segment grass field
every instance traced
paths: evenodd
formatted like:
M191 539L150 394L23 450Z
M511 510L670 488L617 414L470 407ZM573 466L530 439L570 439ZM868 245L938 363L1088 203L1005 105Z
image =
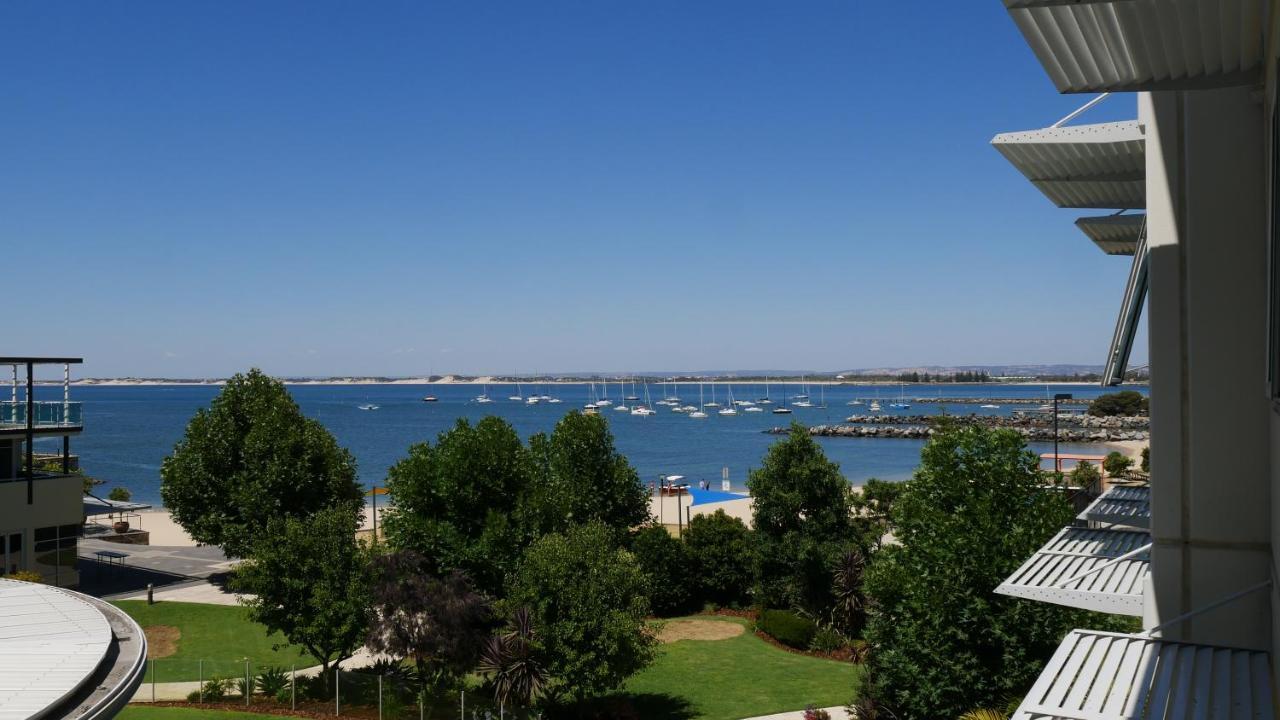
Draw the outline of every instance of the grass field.
M631 679L625 686L623 695L629 697L645 719L673 720L684 719L729 720L801 709L810 704L820 707L842 705L850 700L863 671L860 666L805 656L780 650L757 638L750 630L748 620L702 616L698 619L737 623L747 626L743 635L723 640L683 640L661 646L655 663Z
M201 675L198 660L204 660L203 677L243 677L246 657L251 661L254 675L262 665L309 667L320 663L294 647L282 647L277 652L272 646L286 642L280 634L268 635L264 627L249 620L245 607L173 602L160 602L148 606L145 601L119 601L113 603L131 616L147 631L152 653L166 645L171 645L172 654L158 658L155 666L156 682L195 680ZM177 628L176 636L163 628ZM148 667L147 681L151 680L151 671ZM160 641L150 640L154 634Z

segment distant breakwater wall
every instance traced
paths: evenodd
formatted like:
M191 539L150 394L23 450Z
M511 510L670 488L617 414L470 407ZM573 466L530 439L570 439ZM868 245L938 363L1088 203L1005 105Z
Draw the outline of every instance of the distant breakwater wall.
M941 416L853 416L843 425L821 425L809 427L809 433L814 436L831 437L927 439L935 433L934 424ZM1108 417L1073 416L1060 418L1057 436L1061 442L1100 443L1149 440L1149 419L1144 417ZM965 424L1014 429L1027 439L1050 441L1055 437L1052 418L1022 416L1006 417L969 415L965 416L948 416L952 421ZM776 427L765 431L771 434L786 434L790 428Z
M1052 404L1052 400L1043 398L967 398L937 397L916 397L912 402L919 404L929 403L942 405L951 404L1010 405L1034 405L1038 406ZM1058 401L1058 406L1087 406L1092 401L1078 397L1077 399L1062 400Z

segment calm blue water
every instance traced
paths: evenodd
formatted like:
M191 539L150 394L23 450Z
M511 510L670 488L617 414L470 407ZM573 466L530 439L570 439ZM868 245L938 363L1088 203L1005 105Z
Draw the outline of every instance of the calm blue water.
M560 416L588 401L587 385L546 386L543 390L564 400L561 404L528 405L507 400L514 387L490 385L491 404L470 402L482 389L478 386L289 386L305 414L322 422L357 458L361 479L366 485L381 484L389 466L403 456L410 444L432 439L460 416L475 420L492 413L506 418L523 437L550 430ZM856 397L869 399L878 396L873 388L845 386L826 389L827 409L797 409L789 417L763 412L694 420L658 405L656 416L640 417L604 408L619 447L647 483L663 473L719 481L721 467L728 467L734 488L742 487L748 469L759 465L762 455L777 438L760 431L795 420L808 424L836 423L865 407L847 407L846 402ZM182 434L191 415L217 395L218 387L149 386L141 387L76 387L71 399L84 402L85 433L71 442L87 473L131 490L136 501L159 504L159 466ZM917 463L922 441L885 439L818 438L824 449L854 485L873 477L892 480L908 478ZM1045 386L954 386L906 387L907 396L1045 398ZM1071 392L1086 399L1102 392L1097 386L1050 386L1050 392ZM952 404L947 412L1007 414L1017 405L994 410ZM751 399L763 394L763 388L734 387L735 397ZM698 387L686 385L678 390L684 401L697 405ZM936 403L919 403L907 413L936 413L940 407ZM888 413L887 401L897 396L897 388L880 387L877 392ZM1062 452L1097 452L1098 447L1062 445ZM368 401L382 407L376 411L360 411L357 406ZM428 392L441 398L438 403L425 403L420 400ZM661 386L649 388L653 401L663 397ZM1037 453L1050 449L1048 444L1032 444ZM782 390L774 384L771 395L777 402ZM717 399L724 403L725 385L717 389ZM610 399L617 400L617 385L610 388ZM819 401L817 387L812 387L813 402Z

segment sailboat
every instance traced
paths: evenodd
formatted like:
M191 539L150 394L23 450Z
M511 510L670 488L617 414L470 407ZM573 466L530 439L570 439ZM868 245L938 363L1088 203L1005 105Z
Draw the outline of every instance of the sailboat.
M636 395L635 385L635 381L634 376L631 381L631 395L624 396L624 400L631 402L636 402L640 399L638 395Z
M806 376L802 375L801 386L802 392L794 396L794 400L808 400L809 398L807 381ZM800 406L799 402L793 404Z
M681 399L678 394L678 385L673 382L667 382L667 392L664 400L666 400L668 405L678 405ZM672 391L672 385L676 385L676 390Z
M890 407L896 409L907 409L911 407L911 405L905 401L905 385L900 383L900 398L898 402L892 403L891 402Z
M356 407L360 410L367 411L371 411L380 409L380 406L371 403L367 402Z
M516 390L513 395L509 396L508 400L512 401L521 402L524 400L518 379L516 385Z
M600 398L594 402L599 407L607 407L613 404L612 401L607 398L607 394L608 380L602 379L600 391Z
M769 385L768 378L766 375L764 379L765 383L765 393L764 397L757 400L757 403L761 405L772 405L773 401L770 399L769 392Z
M624 401L619 401L619 403L612 408L616 411L625 412L629 412L630 408L628 408ZM625 395L625 381L619 378L619 395L621 396Z
M487 382L483 386L483 390L482 394L473 399L478 403L489 403L493 401L488 397L487 392Z
M703 403L701 407L708 408L717 408L721 406L715 399L715 382L713 381L709 384L711 384L711 390L712 398L711 402Z
M732 391L732 385L729 385L727 392L728 392L728 398L727 405L718 411L718 414L722 416L734 416L738 414L733 398Z
M589 397L588 401L584 406L584 410L590 411L594 411L598 409L598 402L596 396L595 381L591 381L589 385Z
M786 398L786 387L784 383L783 388L782 402L781 406L773 408L771 412L774 414L791 414L792 410L787 407Z
M655 415L656 411L649 407L649 403L650 397L648 383L644 382L645 404L634 406L630 413L633 415L646 416Z
M707 413L699 409L695 408L693 411L689 412L688 416L697 419L704 419L708 417ZM703 395L703 388L702 383L699 383L699 404L702 405Z

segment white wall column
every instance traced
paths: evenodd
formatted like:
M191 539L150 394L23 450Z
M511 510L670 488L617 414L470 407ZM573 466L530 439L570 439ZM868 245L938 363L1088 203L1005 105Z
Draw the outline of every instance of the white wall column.
M1266 206L1262 108L1250 87L1217 90L1142 94L1139 104L1140 120L1146 124L1148 221L1150 260L1149 328L1151 373L1153 587L1147 595L1147 626L1189 612L1270 577L1270 484L1269 405L1266 398ZM1271 629L1269 594L1258 593L1183 624L1167 637L1269 650Z

